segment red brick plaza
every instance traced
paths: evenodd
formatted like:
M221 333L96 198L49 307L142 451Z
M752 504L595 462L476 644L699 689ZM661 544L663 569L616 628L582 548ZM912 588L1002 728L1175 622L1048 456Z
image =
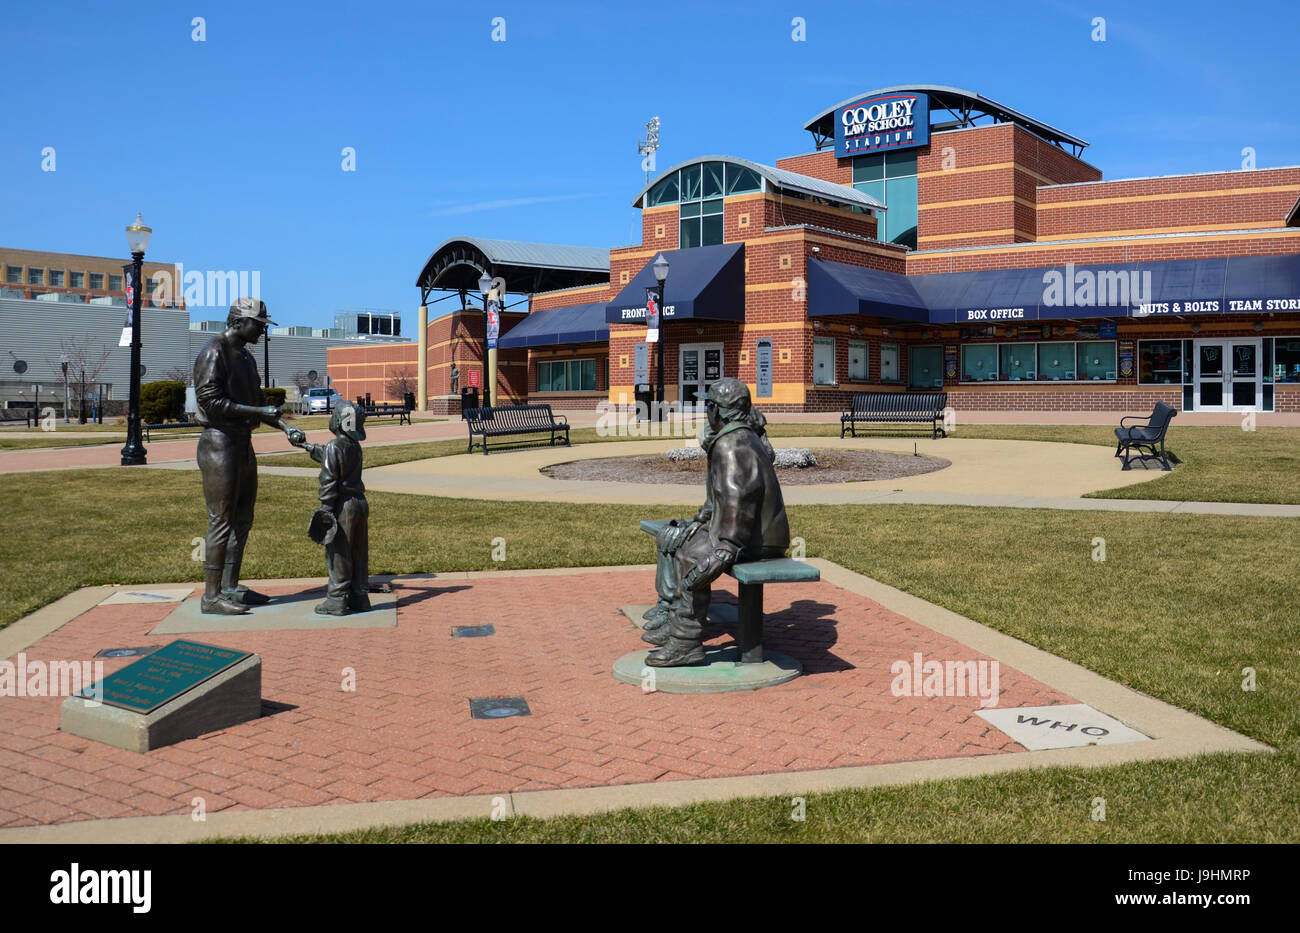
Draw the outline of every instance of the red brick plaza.
M199 796L208 813L244 810L683 781L966 756L1008 755L1025 749L978 717L979 696L895 697L891 665L920 653L927 659L981 660L985 655L830 582L768 587L766 646L799 659L805 674L788 684L755 692L697 695L652 694L612 678L614 660L645 645L619 607L652 600L653 572L637 568L396 580L397 627L204 633L182 637L259 654L263 658L262 718L141 755L59 732L60 697L0 698L0 828L192 812ZM24 649L28 659L88 660L104 648L168 644L175 636L148 633L179 604L96 605ZM1002 663L999 708L1074 703L1074 699ZM495 720L470 718L470 699L480 697L524 697L532 715ZM490 637L452 638L452 627L494 625ZM719 601L735 601L735 582L718 585ZM266 588L273 593L302 592L302 585ZM355 672L355 690L345 690L346 667ZM105 660L106 675L131 661ZM711 641L725 644L733 633L719 630Z

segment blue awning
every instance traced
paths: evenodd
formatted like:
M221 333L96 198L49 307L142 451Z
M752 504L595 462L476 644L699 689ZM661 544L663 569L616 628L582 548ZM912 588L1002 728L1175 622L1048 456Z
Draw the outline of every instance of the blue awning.
M926 303L921 299L908 276L840 263L811 259L808 263L807 297L809 317L854 314L863 314L896 319L913 323L928 323L929 317Z
M607 342L610 330L605 322L605 304L601 302L533 311L500 338L499 345L503 349L535 347L574 343Z
M744 270L744 246L741 242L712 246L663 251L670 265L669 274L666 282L662 317L669 320L688 318L743 322L745 314ZM657 285L651 266L653 257L629 282L612 302L606 305L605 323L644 323L646 315L646 288Z

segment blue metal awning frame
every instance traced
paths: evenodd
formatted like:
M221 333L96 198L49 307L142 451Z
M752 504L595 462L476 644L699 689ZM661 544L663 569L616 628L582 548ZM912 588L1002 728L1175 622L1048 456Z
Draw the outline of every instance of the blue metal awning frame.
M564 344L606 342L609 337L609 328L605 320L605 302L597 302L534 311L499 338L499 346L504 349L529 348Z
M1300 254L1280 254L1108 264L1078 264L909 276L814 259L809 259L809 317L858 314L922 323L987 325L1034 321L1142 318L1172 315L1290 312L1300 311ZM1057 275L1055 294L1048 295L1051 273Z
M662 251L671 266L665 287L663 320L696 319L743 322L745 315L745 292L744 243L729 243L719 245ZM657 286L652 269L652 257L606 307L606 324L644 324L646 315L646 288Z

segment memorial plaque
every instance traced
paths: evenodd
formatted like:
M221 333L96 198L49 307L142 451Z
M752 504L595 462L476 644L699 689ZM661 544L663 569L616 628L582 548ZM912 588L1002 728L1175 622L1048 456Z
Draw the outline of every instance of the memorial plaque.
M187 641L178 640L131 664L76 696L86 699L98 699L104 704L144 714L148 713L249 657L250 653Z

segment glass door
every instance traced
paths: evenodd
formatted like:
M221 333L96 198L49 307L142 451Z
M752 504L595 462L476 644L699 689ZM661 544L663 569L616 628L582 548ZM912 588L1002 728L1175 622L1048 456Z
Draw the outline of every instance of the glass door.
M1193 379L1195 409L1207 411L1231 411L1254 410L1259 407L1262 394L1261 341L1257 339L1196 340Z
M703 404L703 400L696 397L697 392L707 392L710 385L723 377L723 346L720 342L709 344L684 344L679 349L679 397L683 405Z

